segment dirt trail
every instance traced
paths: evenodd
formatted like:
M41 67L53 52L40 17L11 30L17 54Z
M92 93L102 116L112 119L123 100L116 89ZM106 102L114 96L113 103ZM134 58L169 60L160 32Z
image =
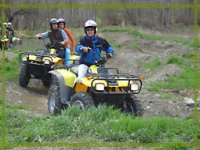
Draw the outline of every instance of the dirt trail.
M23 88L19 86L19 84L15 82L11 82L7 81L6 84L6 100L8 103L17 104L23 104L37 115L49 114L48 113L47 104L47 100L46 96L48 91L48 88L44 87L42 83L38 80L34 79L31 79L29 84L27 88Z
M120 45L125 45L128 47L132 44L136 44L140 45L143 50L151 52L149 53L145 53L140 51L136 48L121 48L117 49L115 58L108 61L107 66L112 67L117 67L122 72L126 72L131 73L136 75L140 75L144 73L144 70L140 66L140 62L147 62L159 56L164 63L166 60L167 56L174 54L180 55L189 49L181 46L177 43L164 42L156 41L149 41L132 36L127 33L103 33L102 36L107 37L114 40L109 42L111 43L114 42ZM187 106L184 102L184 97L194 98L192 94L180 95L182 94L174 92L169 93L173 95L173 99L162 99L158 93L152 92L142 89L141 93L137 95L138 98L141 102L141 104L144 109L144 116L169 116L185 118L191 117L193 111L193 107ZM29 84L27 88L21 88L17 82L6 81L6 102L13 104L22 104L26 106L37 115L43 115L48 114L47 105L47 94L48 88L44 87L40 80L31 79ZM178 69L176 67L170 66L151 74L144 74L146 78L144 82L144 88L147 82L155 81L160 78L165 78L167 72L177 73Z

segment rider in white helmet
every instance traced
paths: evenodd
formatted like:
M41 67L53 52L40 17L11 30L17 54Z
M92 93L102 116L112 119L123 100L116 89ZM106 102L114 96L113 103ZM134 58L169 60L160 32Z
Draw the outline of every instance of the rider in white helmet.
M7 29L10 33L13 38L14 36L14 31L12 27L12 23L10 22L8 22L7 25Z
M8 27L12 26L12 24L13 23L9 22L7 23Z
M96 34L97 30L97 23L93 20L89 20L85 22L84 30L86 35L87 33L87 29L90 28L94 28L94 34Z
M95 64L96 61L100 60L101 55L101 51L105 51L108 57L110 58L113 56L114 52L113 48L112 47L107 40L104 39L98 36L96 36L97 30L97 23L93 20L87 20L85 23L84 27L84 31L86 35L81 39L79 44L76 47L76 52L80 54L81 57L80 60L81 65L79 65L78 70L78 79L76 80L80 81L81 78L84 77L84 76L87 71L88 67L94 64ZM92 50L92 51L90 50L91 48Z

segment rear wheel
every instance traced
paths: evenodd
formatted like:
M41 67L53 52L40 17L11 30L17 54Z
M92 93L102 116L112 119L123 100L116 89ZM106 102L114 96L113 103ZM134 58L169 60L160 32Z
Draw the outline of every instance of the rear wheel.
M23 63L21 66L21 72L20 70L19 80L20 86L25 87L28 85L30 78L30 74L28 69L28 65Z
M59 84L58 80L56 76L53 76L52 78L52 82L49 89L48 94L48 110L51 115L55 115L60 113L62 109L66 108L63 106L65 105L61 103L60 92Z
M127 114L132 114L136 116L141 116L142 114L142 108L139 102L135 96L131 96L133 97L128 97L124 102L123 106L122 111Z
M79 93L76 93L72 96L71 101L71 105L73 105L77 106L82 109L87 108L94 106L94 102L91 96L87 93L81 92L77 92Z

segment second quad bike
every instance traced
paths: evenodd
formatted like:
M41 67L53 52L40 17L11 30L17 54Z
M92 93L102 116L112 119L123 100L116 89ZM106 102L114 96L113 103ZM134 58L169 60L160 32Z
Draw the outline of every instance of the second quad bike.
M19 82L20 86L25 87L28 85L30 79L33 78L40 79L42 82L44 86L49 86L51 82L51 74L48 72L54 69L54 65L63 65L65 60L57 56L56 51L56 49L50 47L53 47L48 43L46 44L44 40L44 44L46 48L47 49L40 49L35 51L37 52L25 52L20 55L22 61L20 74L19 77ZM78 59L78 56L76 55L72 55L71 54L70 59Z
M57 69L49 72L53 75L51 84L48 93L48 109L50 114L55 115L60 113L64 109L72 105L76 105L81 108L88 108L92 106L96 106L102 103L105 103L119 109L124 112L133 114L137 116L141 115L142 111L141 106L138 101L135 95L141 91L142 85L142 80L138 77L125 73L119 73L119 70L116 68L106 68L104 65L107 59L101 59L94 65L90 66L84 78L82 78L81 82L76 82L77 74L77 68L74 66L70 67L67 69Z
M12 39L12 44L10 41L5 35L2 39L1 37L0 44L0 49L2 49L4 45L4 49L6 50L10 48L15 45L22 45L22 38L14 37Z
M20 37L13 37L12 40L13 45L22 45L23 39L22 37L18 38Z

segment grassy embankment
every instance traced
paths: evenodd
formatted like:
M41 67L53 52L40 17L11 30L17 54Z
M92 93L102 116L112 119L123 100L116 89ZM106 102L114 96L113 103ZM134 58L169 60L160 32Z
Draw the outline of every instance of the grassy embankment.
M63 111L61 115L57 116L49 116L37 117L30 114L24 107L20 106L7 106L6 111L6 142L10 144L31 143L66 142L121 142L148 143L173 142L191 142L193 137L193 119L184 120L175 118L163 117L155 117L147 118L143 117L135 118L132 116L126 115L117 110L114 110L105 106L101 106L97 108L91 108L87 110L81 110L75 107L70 108L66 111ZM200 135L200 132L197 134Z

